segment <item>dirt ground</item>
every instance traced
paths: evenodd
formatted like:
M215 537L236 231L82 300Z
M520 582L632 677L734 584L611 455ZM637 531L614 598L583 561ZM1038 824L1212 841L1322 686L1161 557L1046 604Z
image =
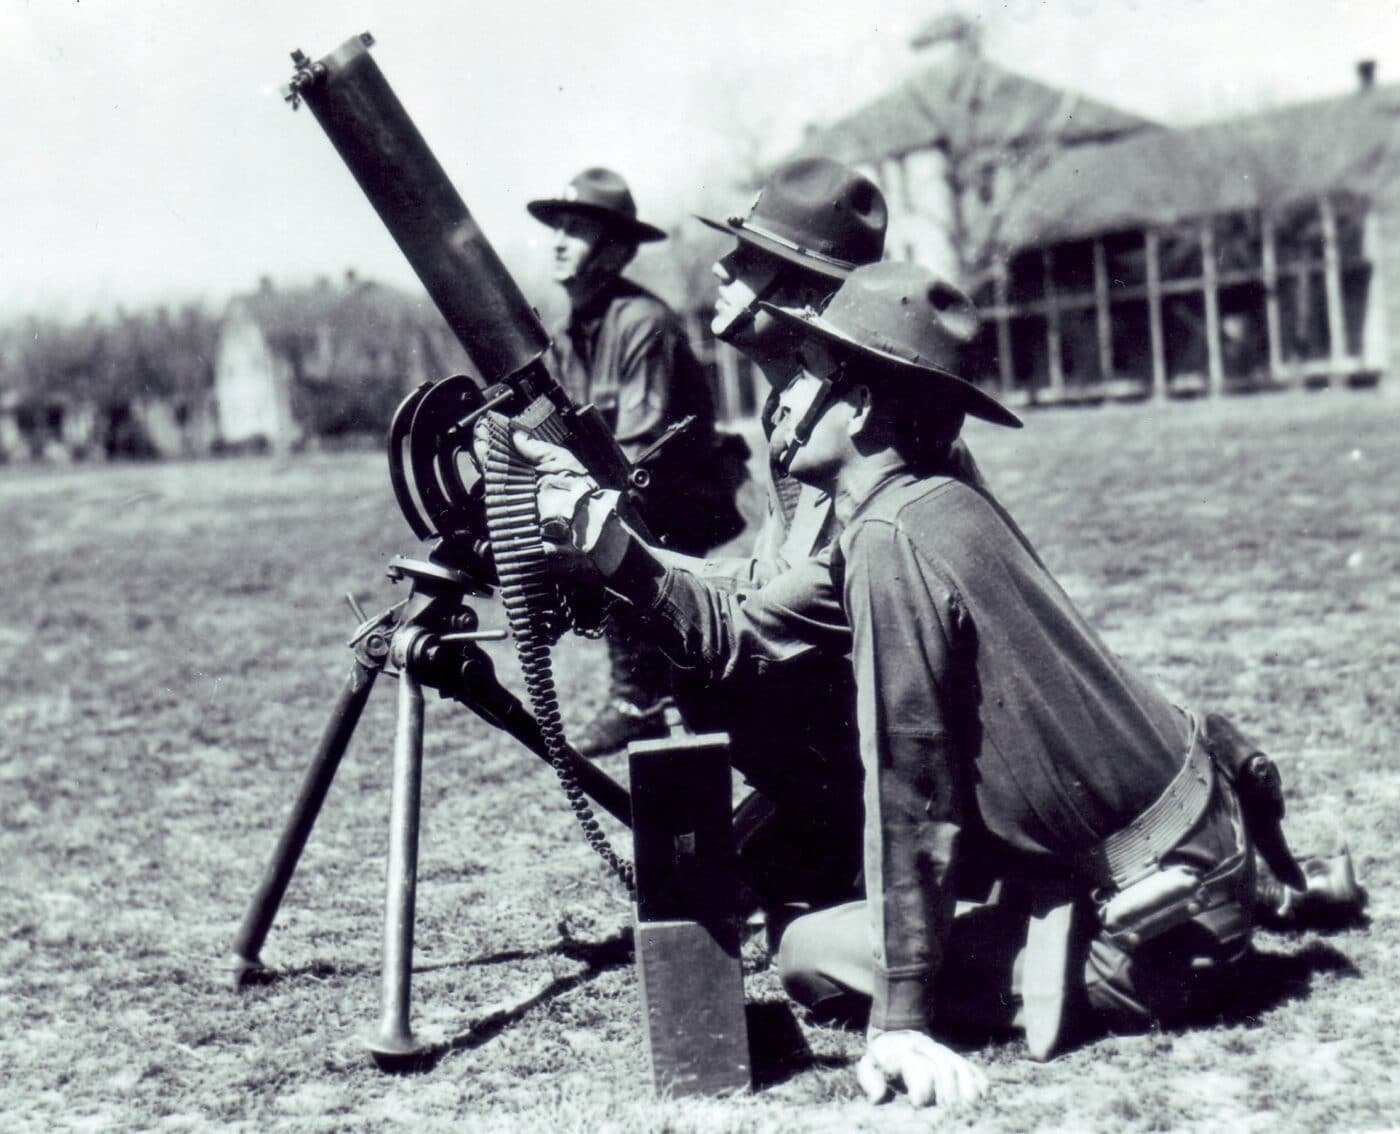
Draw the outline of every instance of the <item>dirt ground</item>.
M392 503L381 456L353 455L153 465L0 470L0 567L9 611L0 638L0 1130L320 1131L1377 1130L1400 1125L1394 1020L1400 1013L1400 935L1392 889L1400 830L1397 677L1400 672L1400 397L1337 391L1174 405L1035 412L1019 435L979 428L970 439L992 485L1113 645L1186 703L1225 710L1266 741L1285 771L1294 844L1323 852L1347 840L1372 895L1369 926L1328 935L1260 935L1258 964L1210 1027L1101 1041L1040 1066L1012 1042L977 1051L995 1087L972 1111L915 1113L904 1100L873 1109L858 1094L851 1068L861 1037L799 1021L809 1054L741 1098L703 1102L655 1101L648 1084L623 897L584 844L547 767L458 708L429 697L414 989L415 1029L442 1047L430 1071L385 1076L366 1059L361 1037L376 1025L394 697L388 681L373 696L263 953L276 978L237 994L227 986L226 953L349 663L347 591L375 611L402 597L382 579L388 557L415 547ZM566 725L579 726L603 698L601 646L571 638L556 653ZM781 994L757 942L746 949L749 1000L778 1006ZM492 649L508 682L518 678L508 643ZM490 600L479 608L488 625L502 622Z

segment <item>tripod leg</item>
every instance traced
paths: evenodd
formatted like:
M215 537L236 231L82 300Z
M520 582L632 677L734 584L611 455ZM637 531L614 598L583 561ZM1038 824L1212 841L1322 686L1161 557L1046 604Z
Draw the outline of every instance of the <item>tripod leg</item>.
M410 998L421 787L424 704L421 686L409 667L401 669L391 802L382 986L382 1014L378 1030L366 1043L378 1066L389 1070L414 1064L425 1048L412 1035L410 1020Z
M297 798L235 940L230 961L233 987L240 988L262 967L258 956L317 816L370 693L379 670L354 663L325 728L316 753L305 774Z
M478 646L473 644L462 649L463 662L458 680L441 685L443 695L453 698L494 726L506 732L546 762L552 762L545 740L533 715L498 680L489 656ZM569 748L565 753L579 787L613 817L630 827L632 820L628 791L599 767Z

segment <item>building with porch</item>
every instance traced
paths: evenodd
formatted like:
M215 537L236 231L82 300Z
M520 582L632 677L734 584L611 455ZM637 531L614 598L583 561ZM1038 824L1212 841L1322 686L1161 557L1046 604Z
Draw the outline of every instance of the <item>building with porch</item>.
M886 96L808 134L798 153L826 153L864 169L884 187L892 209L889 255L918 259L961 281L976 297L985 323L966 368L1014 402L1094 401L1117 397L1189 396L1302 384L1374 385L1400 365L1400 85L1378 85L1373 64L1360 64L1356 86L1345 94L1182 129L1171 129L1006 72L958 35L943 59L910 76Z
M1375 385L1386 372L1400 374L1400 158L1400 85L1377 87L1370 66L1363 66L1359 87L1347 94L1181 130L1157 131L1056 158L1010 210L1005 236L1010 253L977 291L987 322L978 357L1003 388L1033 399L1061 400L1109 395L1192 395L1300 384Z

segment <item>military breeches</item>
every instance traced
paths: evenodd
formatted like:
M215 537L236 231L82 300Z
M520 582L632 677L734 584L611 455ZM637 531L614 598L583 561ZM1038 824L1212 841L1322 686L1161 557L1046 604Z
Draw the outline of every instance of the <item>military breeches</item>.
M671 665L653 639L641 617L633 608L623 603L617 603L610 611L604 633L610 668L610 697L647 711L671 692Z
M1067 1030L1078 1034L1141 1030L1156 1022L1173 1025L1212 1015L1250 948L1253 859L1233 791L1218 778L1206 811L1161 865L1197 876L1196 889L1163 896L1160 888L1137 910L1118 905L1114 927L1107 928L1086 899L1065 953L1065 1000L1070 1013ZM1028 907L1012 889L991 905L960 904L941 965L928 993L931 1026L997 1030L1026 1027L1025 975L1037 968L1036 939L1028 936ZM820 1016L862 1023L868 1013L875 972L869 915L864 902L858 900L795 919L782 938L777 961L786 991ZM1215 887L1208 909L1190 912L1202 886ZM1173 922L1167 906L1179 901L1181 917Z

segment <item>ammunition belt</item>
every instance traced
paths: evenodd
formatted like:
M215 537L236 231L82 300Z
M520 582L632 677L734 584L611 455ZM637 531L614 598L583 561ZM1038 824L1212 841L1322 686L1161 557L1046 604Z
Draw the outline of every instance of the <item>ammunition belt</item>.
M1207 806L1214 782L1214 766L1193 715L1186 761L1160 796L1132 821L1096 846L1081 854L1077 864L1079 872L1100 890L1121 890L1157 870L1162 860L1199 821Z
M519 659L524 683L549 756L565 795L590 846L631 893L635 888L633 866L616 853L593 813L572 769L552 672L551 648L569 624L567 609L546 567L536 496L537 477L534 469L517 454L511 436L512 424L499 413L485 413L475 427L487 443L482 468L486 521L502 599Z

